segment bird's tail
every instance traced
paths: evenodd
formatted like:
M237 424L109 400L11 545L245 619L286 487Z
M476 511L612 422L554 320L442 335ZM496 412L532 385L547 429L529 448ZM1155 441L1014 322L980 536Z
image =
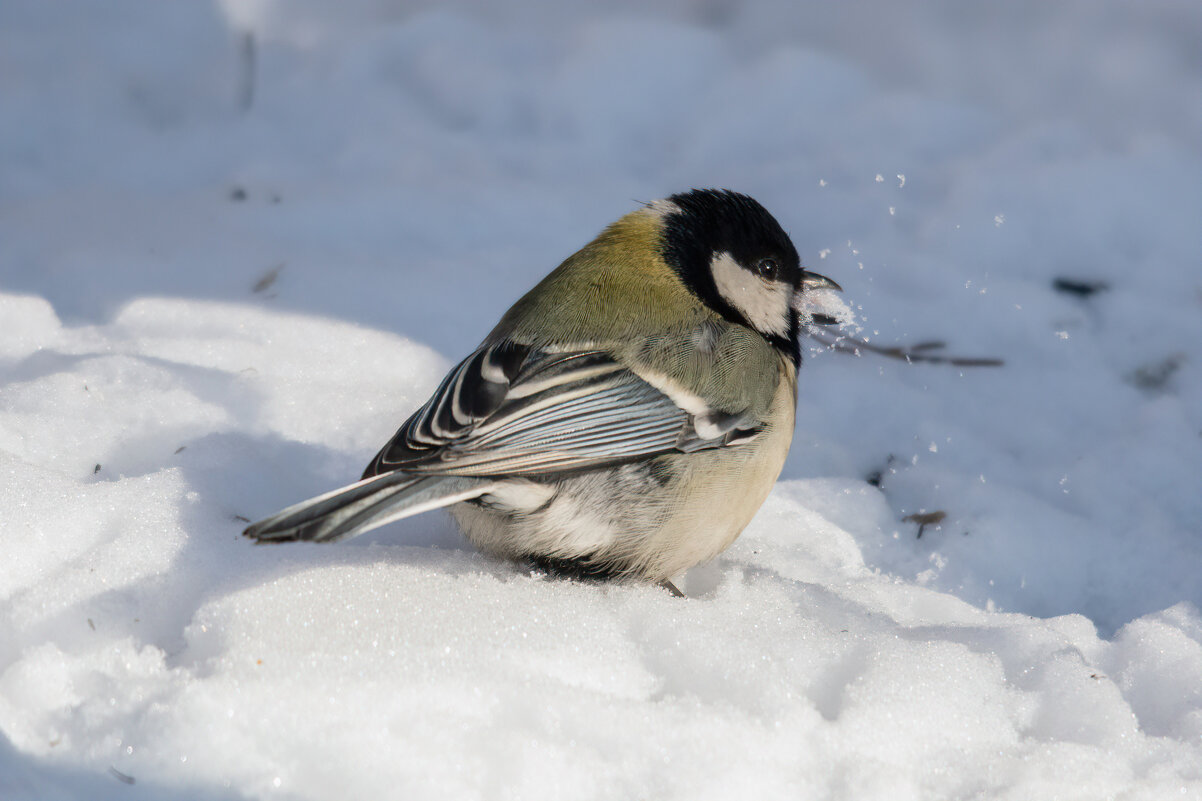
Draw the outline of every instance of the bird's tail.
M331 542L357 535L388 523L423 512L480 496L490 490L495 482L485 479L448 476L416 476L399 471L374 476L291 506L246 528L243 534L259 543L298 541Z

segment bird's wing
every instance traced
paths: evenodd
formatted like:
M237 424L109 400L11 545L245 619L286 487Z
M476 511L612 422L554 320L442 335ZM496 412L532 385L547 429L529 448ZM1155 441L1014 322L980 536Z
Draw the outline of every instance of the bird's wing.
M707 410L692 396L683 406L602 350L559 352L507 342L483 345L448 374L429 401L410 418L368 466L364 477L400 469L417 474L486 477L531 475L589 469L674 451L682 452L737 445L750 440L758 431L758 421Z

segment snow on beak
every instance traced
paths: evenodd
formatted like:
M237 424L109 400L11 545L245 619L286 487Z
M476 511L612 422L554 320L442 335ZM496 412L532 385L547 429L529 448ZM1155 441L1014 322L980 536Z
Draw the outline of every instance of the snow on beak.
M794 294L795 310L810 325L833 325L851 317L850 311L845 304L830 293L843 291L841 286L833 280L820 274L803 270L801 285L802 291Z

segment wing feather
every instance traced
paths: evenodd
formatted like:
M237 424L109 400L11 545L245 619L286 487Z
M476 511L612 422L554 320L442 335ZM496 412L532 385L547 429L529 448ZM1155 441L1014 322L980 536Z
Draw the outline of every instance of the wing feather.
M601 349L562 353L505 342L481 347L447 375L429 401L410 418L368 466L364 477L400 469L415 474L487 477L531 475L587 469L668 452L728 446L749 440L756 423L737 416L690 412ZM700 421L704 437L696 430Z

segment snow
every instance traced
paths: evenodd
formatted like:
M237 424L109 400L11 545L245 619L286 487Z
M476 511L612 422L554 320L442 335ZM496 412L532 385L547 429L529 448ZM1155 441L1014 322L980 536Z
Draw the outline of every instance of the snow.
M486 3L108 2L12 0L0 8L0 799L479 798L1202 799L1202 239L1201 13L1186 2L851 3ZM515 298L612 219L646 201L694 186L727 186L758 197L791 233L807 265L843 284L860 335L883 347L944 340L951 355L1002 357L999 369L913 363L806 348L795 442L779 486L729 552L683 577L684 601L651 587L553 582L474 553L444 514L423 515L339 546L253 547L238 535L248 520L346 482ZM1053 289L1056 278L1106 287L1086 296ZM922 531L907 516L938 511L946 517ZM245 82L251 36L255 81Z

